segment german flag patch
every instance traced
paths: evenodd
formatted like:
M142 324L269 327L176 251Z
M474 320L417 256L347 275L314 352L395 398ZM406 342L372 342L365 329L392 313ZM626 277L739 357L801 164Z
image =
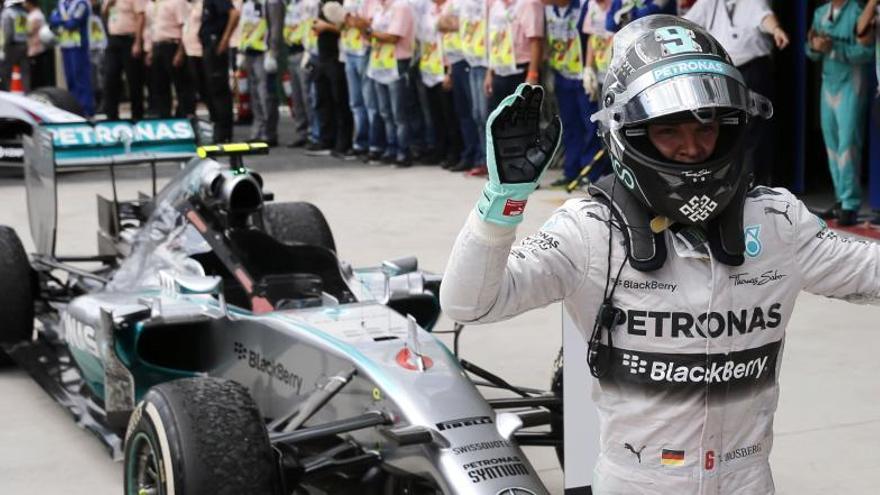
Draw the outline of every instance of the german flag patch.
M685 461L685 451L681 450L671 450L663 449L661 455L661 464L665 466L680 466L684 465Z

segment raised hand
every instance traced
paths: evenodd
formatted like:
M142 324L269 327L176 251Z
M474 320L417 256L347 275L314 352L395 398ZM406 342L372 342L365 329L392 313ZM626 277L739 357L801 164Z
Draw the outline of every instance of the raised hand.
M542 86L521 84L514 94L507 96L491 114L487 123L487 164L489 171L489 181L477 206L477 212L483 220L502 225L515 225L520 222L529 195L537 188L538 182L553 159L561 141L562 129L561 121L557 115L544 129L539 126L544 93Z

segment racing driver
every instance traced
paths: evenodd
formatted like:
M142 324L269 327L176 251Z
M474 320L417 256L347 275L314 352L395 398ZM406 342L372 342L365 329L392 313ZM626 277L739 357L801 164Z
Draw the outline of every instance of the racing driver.
M789 192L780 188L752 187L741 157L746 128L753 119L773 116L769 101L745 87L742 77L718 42L697 25L673 16L655 15L633 21L614 36L612 58L601 96L601 110L591 118L598 123L616 173L590 186L591 199L568 200L537 232L511 248L527 201L557 149L561 127L557 119L542 129L539 124L543 89L522 84L489 117L487 147L490 180L454 245L441 290L442 309L453 319L466 323L498 321L560 300L584 337L600 421L600 454L593 477L593 494L773 494L774 489L769 462L785 328L800 290L863 303L880 296L880 246L838 237Z

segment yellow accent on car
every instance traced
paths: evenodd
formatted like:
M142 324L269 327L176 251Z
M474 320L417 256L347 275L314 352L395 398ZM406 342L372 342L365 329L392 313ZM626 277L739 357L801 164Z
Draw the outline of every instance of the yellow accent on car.
M197 149L197 153L200 158L206 158L216 156L241 155L244 154L266 154L269 148L268 144L263 142L255 142L251 143L235 143L216 145L208 145L202 146Z

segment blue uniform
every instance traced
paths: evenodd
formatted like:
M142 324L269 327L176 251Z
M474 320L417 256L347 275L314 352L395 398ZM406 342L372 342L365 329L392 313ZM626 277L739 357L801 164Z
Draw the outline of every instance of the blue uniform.
M829 166L837 200L841 202L843 210L858 211L861 201L861 191L858 170L861 158L868 94L868 66L873 56L873 47L861 45L855 38L855 26L863 8L854 0L848 0L832 18L830 2L819 7L815 11L812 28L815 33L828 35L833 41L832 49L828 54L813 51L808 40L806 48L807 55L810 59L822 62L822 86L820 103L822 131L828 157Z
M659 13L677 15L677 2L672 0L613 0L608 12L606 19L606 29L611 32L616 32L628 22L650 15ZM621 9L625 2L635 4L631 11L625 16L621 23L617 23L614 18L614 14Z
M81 105L86 115L90 116L94 115L94 100L91 82L91 65L89 53L89 19L91 15L91 8L88 0L60 0L58 8L52 12L49 21L50 26L59 33L59 44L61 48L64 68L68 88Z

